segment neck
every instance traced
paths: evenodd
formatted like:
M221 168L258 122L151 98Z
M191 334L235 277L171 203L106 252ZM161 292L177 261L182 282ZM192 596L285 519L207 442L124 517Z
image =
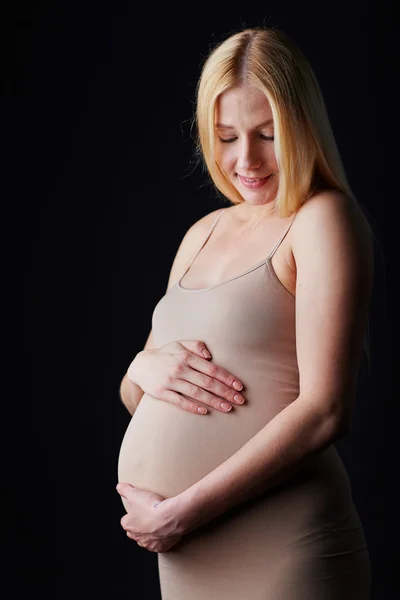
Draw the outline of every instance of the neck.
M238 206L238 214L244 223L250 227L255 226L261 222L270 219L279 217L279 211L270 203L259 205L251 205L246 202L244 202Z

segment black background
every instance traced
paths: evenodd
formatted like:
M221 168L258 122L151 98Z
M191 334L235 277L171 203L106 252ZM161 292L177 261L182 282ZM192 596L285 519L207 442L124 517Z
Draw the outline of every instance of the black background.
M211 45L244 26L269 25L280 27L297 43L309 59L320 82L351 187L373 219L378 241L375 288L371 307L372 367L369 375L364 363L351 436L337 445L353 482L354 498L364 525L373 564L373 600L394 599L388 506L389 486L382 467L385 457L385 421L389 399L385 378L385 256L384 215L391 190L387 170L387 154L391 61L392 10L389 3L258 3L252 10L209 5L136 6L132 3L67 2L15 3L4 21L7 60L3 70L2 137L6 157L3 181L8 180L11 192L6 195L7 217L3 222L5 269L10 274L11 310L3 313L4 329L11 329L12 389L3 406L11 409L10 419L3 419L5 447L4 526L7 559L3 575L10 576L11 587L6 598L18 598L29 591L59 600L66 598L160 598L156 556L127 539L119 523L124 511L115 487L118 452L130 416L119 400L119 384L132 358L142 348L149 332L153 308L165 291L171 263L184 232L197 219L222 204L200 168L195 166L190 127L196 85L201 63Z

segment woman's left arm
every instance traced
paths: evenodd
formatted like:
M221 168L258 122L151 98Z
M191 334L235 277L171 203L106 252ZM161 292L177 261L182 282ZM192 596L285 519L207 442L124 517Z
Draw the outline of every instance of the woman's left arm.
M207 475L182 493L168 500L169 506L179 522L180 534L185 534L216 517L232 507L266 491L291 476L300 462L348 433L356 392L358 372L369 308L373 277L373 246L370 228L360 210L342 194L333 191L321 193L308 201L300 210L293 225L292 250L296 265L296 344L300 383L300 395L268 423L238 451Z

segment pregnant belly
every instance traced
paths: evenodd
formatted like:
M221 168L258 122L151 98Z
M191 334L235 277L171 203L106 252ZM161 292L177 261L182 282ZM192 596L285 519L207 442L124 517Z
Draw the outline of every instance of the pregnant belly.
M179 494L207 474L232 455L260 430L270 417L265 410L257 410L257 404L235 407L228 413L222 413L213 409L205 416L189 413L178 407L144 394L130 422L121 445L118 464L118 477L120 482L127 482L134 486L154 492L164 497L169 497Z
M118 464L118 479L139 488L154 492L166 498L178 495L202 478L235 453L269 421L274 415L265 402L252 402L241 407L235 407L228 413L222 413L213 409L205 416L193 414L151 396L144 394L128 426L121 445ZM268 493L268 510L273 516L275 504L278 515L284 497L286 507L291 506L290 511L297 515L298 527L309 527L315 519L333 523L353 509L350 487L347 474L335 448L331 446L320 454L313 457L297 470L297 475L279 489Z

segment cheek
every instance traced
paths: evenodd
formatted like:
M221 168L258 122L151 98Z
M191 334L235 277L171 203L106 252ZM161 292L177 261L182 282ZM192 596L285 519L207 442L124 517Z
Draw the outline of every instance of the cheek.
M236 161L235 154L232 148L220 149L216 154L216 161L223 170L227 170L234 165Z

